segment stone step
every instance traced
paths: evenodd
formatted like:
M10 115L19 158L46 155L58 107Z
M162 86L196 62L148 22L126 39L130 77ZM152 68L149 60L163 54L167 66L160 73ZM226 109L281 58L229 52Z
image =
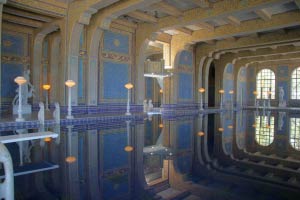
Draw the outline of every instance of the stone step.
M156 184L152 186L151 186L150 190L154 193L158 193L165 190L169 188L171 186L167 183L169 182L165 182L157 184Z
M179 200L184 198L188 196L191 193L187 190L178 190L173 188L169 188L165 190L158 193L157 194L157 195L162 197L165 200Z

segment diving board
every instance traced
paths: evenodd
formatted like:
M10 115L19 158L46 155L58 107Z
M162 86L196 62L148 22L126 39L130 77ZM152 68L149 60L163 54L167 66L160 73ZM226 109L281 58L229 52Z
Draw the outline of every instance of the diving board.
M4 144L7 143L19 142L23 141L39 139L47 138L51 137L52 138L57 138L58 136L58 134L53 132L47 131L43 131L45 132L28 133L24 134L20 134L4 136L0 136L0 142Z

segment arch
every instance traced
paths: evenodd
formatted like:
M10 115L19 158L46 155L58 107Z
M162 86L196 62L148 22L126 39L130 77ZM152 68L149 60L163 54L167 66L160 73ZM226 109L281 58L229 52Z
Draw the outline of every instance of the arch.
M264 146L268 146L272 144L274 140L274 116L270 116L270 113L268 113L268 116L257 116L255 120L255 140L259 145Z
M269 92L271 92L271 99L275 99L275 87L276 79L275 74L272 70L267 68L263 68L257 73L256 78L256 91L258 92L257 99L268 99L269 97L268 91Z
M50 98L50 102L54 103L55 101L59 101L59 97L61 94L59 93L60 89L59 89L61 85L60 86L60 81L63 77L60 76L60 69L61 51L60 47L61 41L61 37L60 35L56 35L53 39L51 46L51 59L50 57L51 73L52 75L50 79L51 83Z
M142 44L139 50L140 53L139 54L136 67L137 73L136 78L137 76L136 83L136 103L138 104L142 104L144 100L145 96L144 86L145 81L144 74L144 67L145 69L144 63L146 59L146 50L149 44L150 40L147 38Z
M101 40L103 36L103 30L99 28L96 28L96 29L93 33L89 49L88 68L88 73L87 92L87 101L89 105L97 105L98 89L97 90L98 82L98 73L99 75L98 68L98 60L99 48Z
M289 139L289 143L293 149L298 150L296 151L300 151L300 133L299 135L300 131L300 118L290 118L290 129L289 134L290 132Z
M242 110L238 113L237 112L236 123L236 144L239 150L241 150L245 149L246 137L247 118L246 114L248 114Z
M72 105L77 105L78 103L78 85L77 87L78 79L79 57L79 42L81 34L83 30L84 25L79 23L75 23L72 29L69 42L69 47L67 71L67 79L71 79L71 80L75 81L76 84L72 90L72 94L71 92L72 98Z
M236 99L237 105L242 106L247 102L247 71L246 67L241 67L238 72L237 79L236 87L237 89Z
M204 87L203 86L203 78L204 80L203 74L204 64L207 58L205 55L204 57L202 57L198 66L199 71L198 72L198 88ZM199 95L198 96L199 98Z
M212 58L208 58L207 60L206 58L205 71L205 75L204 77L205 83L204 87L207 88L208 88L209 84L209 79L208 81L209 77L209 72L211 64L212 63L214 59ZM205 98L204 102L208 102L208 92L205 92L205 96L204 100Z
M42 75L41 71L42 55L42 50L43 42L46 36L51 33L58 30L60 28L60 24L56 23L53 23L43 29L38 33L36 35L34 39L33 46L33 65L32 72L33 70L32 77L36 77L32 80L35 88L35 95L33 99L34 103L36 103L42 99L42 89L41 85Z
M230 107L233 102L233 94L230 94L228 93L232 90L234 90L234 77L233 73L234 67L232 63L227 63L225 66L223 74L223 82L222 86L224 91L223 99L223 103L226 107Z
M232 145L233 139L233 126L232 113L228 113L221 115L221 119L224 131L223 130L222 137L222 148L225 155L231 155L232 153L232 149L233 149Z
M215 72L216 70L214 62L211 62L211 65L209 69L208 83L207 94L208 96L207 107L215 107L216 105L216 101L215 103L216 97L215 99L216 82L216 72Z
M200 61L199 65L198 66L198 79L196 91L198 103L200 103L200 92L199 94L198 89L203 87L203 78L204 80L203 74L203 70L205 61L207 57L205 56L201 58ZM205 99L205 96L204 97Z
M292 71L291 76L291 91L290 98L296 100L300 99L300 85L299 87L300 83L300 67L298 67Z

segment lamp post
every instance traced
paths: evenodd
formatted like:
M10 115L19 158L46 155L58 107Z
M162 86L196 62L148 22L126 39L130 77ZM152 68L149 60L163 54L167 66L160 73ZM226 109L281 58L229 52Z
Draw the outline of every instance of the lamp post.
M234 105L233 104L233 98L234 90L230 90L229 93L231 96L231 107L233 110Z
M71 88L77 84L72 80L67 80L65 83L65 84L68 88L69 93L68 96L68 113L66 117L68 119L73 119L72 113L71 100Z
M68 147L68 155L65 159L66 162L70 164L76 162L77 158L76 157L72 155L72 128L74 127L70 126L67 126L68 131L67 131Z
M255 89L255 91L253 91L254 99L254 106L257 107L257 97L258 93Z
M19 86L19 95L18 93L19 97L18 112L18 116L15 121L20 122L24 121L24 118L22 116L22 94L21 89L23 84L26 83L26 79L24 77L20 76L16 77L14 80Z
M203 110L203 94L205 91L205 89L203 88L199 88L198 90L200 93L200 110Z
M125 114L126 115L131 115L130 110L130 91L133 87L133 84L129 83L127 83L127 85L126 83L124 87L128 90L127 106L127 110Z
M131 146L131 139L130 126L130 122L132 121L128 120L130 121L126 121L127 135L127 146L124 147L124 150L127 152L132 152L133 150L133 146Z
M224 108L223 107L223 98L224 90L222 89L219 90L220 98L220 109Z
M46 106L46 110L49 110L49 99L48 95L49 95L48 91L49 91L51 87L49 84L45 84L42 86L45 91L45 99L46 103L45 101Z

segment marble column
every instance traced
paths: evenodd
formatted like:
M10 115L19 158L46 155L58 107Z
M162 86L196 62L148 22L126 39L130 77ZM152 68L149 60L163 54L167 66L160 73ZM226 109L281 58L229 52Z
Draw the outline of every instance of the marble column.
M2 18L3 4L4 4L8 1L6 0L0 0L0 23L1 21L0 26L0 34L1 32L0 37L0 46L2 46L1 42L2 40ZM1 50L0 52L0 78L1 76L1 70L2 72L1 68L2 60ZM0 93L0 112L1 114L2 104L2 98ZM1 80L0 83L0 87L2 87L1 84Z

